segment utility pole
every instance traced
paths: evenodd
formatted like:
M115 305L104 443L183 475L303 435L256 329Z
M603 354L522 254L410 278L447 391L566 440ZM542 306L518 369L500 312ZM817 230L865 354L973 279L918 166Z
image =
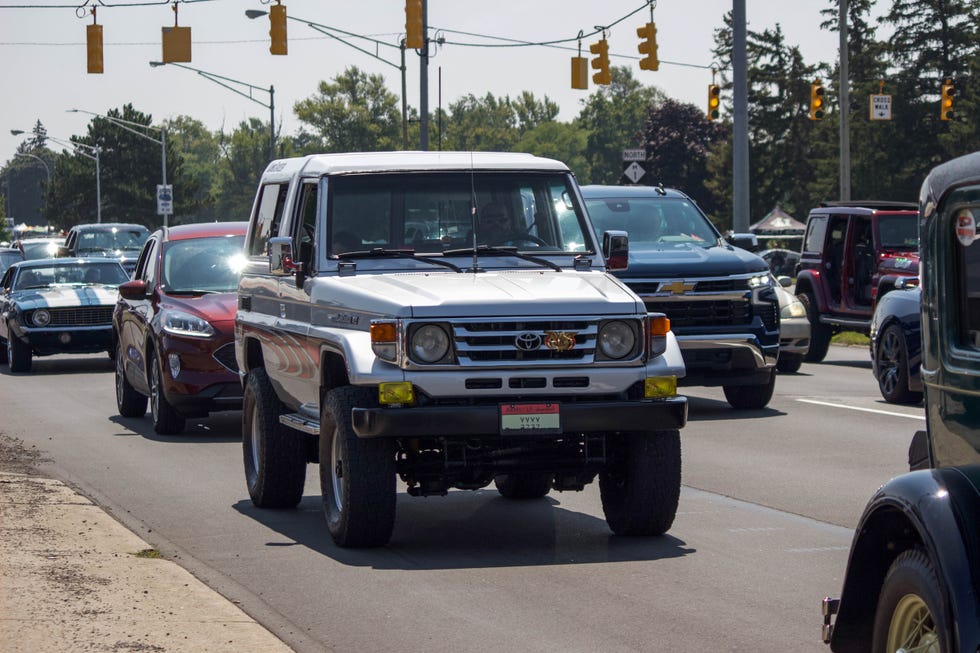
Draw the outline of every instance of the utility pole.
M839 107L840 125L840 151L839 155L840 167L840 201L849 201L851 197L849 134L849 84L848 53L849 49L847 20L848 16L848 0L839 0L839 32L840 38L839 47L840 71L839 92L840 103Z
M427 14L428 0L422 0L422 33L424 36L424 45L420 53L420 150L427 151L429 143L428 124L428 74L429 52L429 40L427 32Z
M750 199L747 98L746 9L745 0L733 0L733 185L733 231L739 233L747 232L749 227Z

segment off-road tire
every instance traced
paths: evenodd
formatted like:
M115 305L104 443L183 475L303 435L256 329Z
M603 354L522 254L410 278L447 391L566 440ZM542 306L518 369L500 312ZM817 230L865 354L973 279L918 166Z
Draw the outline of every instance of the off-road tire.
M946 621L943 611L940 582L934 568L927 555L923 550L917 548L905 551L897 557L888 570L879 595L874 620L872 653L881 653L900 650L949 650L950 636L942 626Z
M823 324L819 321L819 309L814 296L810 293L805 293L798 296L805 308L811 331L809 350L805 356L805 361L818 363L824 360L828 352L833 332L830 326Z
M8 327L8 333L10 336L7 341L7 361L11 372L16 373L27 373L31 371L32 367L32 353L31 348L14 335Z
M319 464L323 510L330 534L337 546L353 548L384 546L390 539L394 525L396 506L396 457L393 442L385 438L361 439L353 432L351 413L353 407L372 407L377 405L376 390L351 386L343 386L329 391L321 409Z
M681 486L681 454L680 435L678 429L648 432L626 433L614 444L610 466L599 474L600 497L607 524L615 534L630 536L648 536L661 535L669 530L676 514Z
M284 407L276 395L264 368L254 368L248 372L243 399L242 441L243 445L243 458L247 489L253 504L260 508L293 508L302 500L306 477L307 461L303 437L298 433L292 432L278 421Z
M169 402L166 397L162 380L163 371L161 358L157 352L153 352L153 355L148 357L150 364L150 403L153 427L155 432L162 435L174 435L182 433L186 423L185 419Z
M897 404L918 404L922 399L922 393L909 390L909 360L905 336L900 326L896 324L890 324L882 333L877 343L876 360L876 372L879 389L882 396L887 402Z
M723 386L724 395L733 408L741 410L757 410L766 407L773 396L776 378L776 373L772 372L768 383L751 385L729 385Z
M554 474L538 472L517 472L519 473L502 474L494 477L494 484L499 493L505 498L518 500L542 498L548 494L551 488L551 484Z
M804 360L804 356L800 354L793 354L781 353L778 359L776 368L778 372L785 374L792 374L798 372L800 369Z
M117 341L115 361L115 392L118 412L120 416L133 418L145 415L149 398L138 392L129 382L125 375L124 367L125 361L125 354L121 351L122 347L121 341Z

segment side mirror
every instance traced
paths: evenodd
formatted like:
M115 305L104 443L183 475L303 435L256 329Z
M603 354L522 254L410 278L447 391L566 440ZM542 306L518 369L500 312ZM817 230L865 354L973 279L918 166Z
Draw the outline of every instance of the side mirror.
M792 280L790 276L784 275L778 275L777 280L780 286L786 288L792 285Z
M629 249L627 232L623 231L615 231L611 230L603 233L602 252L606 262L606 269L610 271L619 271L628 269L628 259Z
M121 297L128 300L142 300L146 298L147 294L147 288L145 280L133 280L122 283L118 286L118 290Z
M894 284L895 288L900 290L904 290L918 287L920 282L919 277L917 276L896 277Z
M55 252L56 257L65 257L69 256L69 251L67 247L62 245L58 247L56 253Z
M305 279L305 274L302 262L296 262L293 257L293 243L290 237L274 237L269 239L269 259L270 273L275 276L288 276L295 275L297 288L301 288Z
M754 252L758 250L758 239L756 235L752 233L732 233L727 237L727 241L732 245L751 252Z

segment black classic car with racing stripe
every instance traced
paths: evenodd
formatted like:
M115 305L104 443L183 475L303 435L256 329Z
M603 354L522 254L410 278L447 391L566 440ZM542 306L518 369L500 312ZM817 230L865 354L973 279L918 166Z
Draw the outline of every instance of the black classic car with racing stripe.
M0 362L8 362L11 372L30 372L33 357L64 353L90 353L102 351L111 352L112 315L118 296L117 286L128 279L128 275L118 261L103 259L72 259L58 258L18 262L7 269L0 280Z

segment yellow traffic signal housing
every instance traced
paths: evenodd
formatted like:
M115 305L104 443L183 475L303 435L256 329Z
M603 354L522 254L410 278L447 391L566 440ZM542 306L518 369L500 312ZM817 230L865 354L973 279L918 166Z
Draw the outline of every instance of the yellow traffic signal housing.
M590 51L597 56L591 60L591 67L596 71L592 76L594 83L601 85L609 85L611 82L611 74L608 53L608 42L603 38L596 43L590 45Z
M191 27L186 27L175 26L173 27L162 27L162 34L163 53L162 60L165 63L178 62L191 62Z
M425 33L423 15L423 0L406 0L405 6L406 20L406 30L405 47L412 49L423 49L425 46Z
M573 57L571 60L571 88L576 89L584 90L588 89L588 63L586 57Z
M825 108L824 88L820 80L811 83L810 90L809 119L813 121L823 120Z
M951 78L947 78L941 86L941 102L940 119L943 121L950 121L954 116L954 103L955 87Z
M101 74L104 72L103 65L103 26L98 24L92 24L87 26L86 40L87 50L87 72L91 74Z
M270 36L271 40L270 49L270 53L274 55L287 55L287 22L286 6L278 4L271 7L269 12L270 24Z
M720 87L716 84L710 84L708 88L707 113L706 116L709 121L718 119L720 115Z
M638 35L642 41L638 44L638 51L645 56L640 60L639 65L642 70L659 70L658 49L656 38L657 28L652 21L636 29Z

